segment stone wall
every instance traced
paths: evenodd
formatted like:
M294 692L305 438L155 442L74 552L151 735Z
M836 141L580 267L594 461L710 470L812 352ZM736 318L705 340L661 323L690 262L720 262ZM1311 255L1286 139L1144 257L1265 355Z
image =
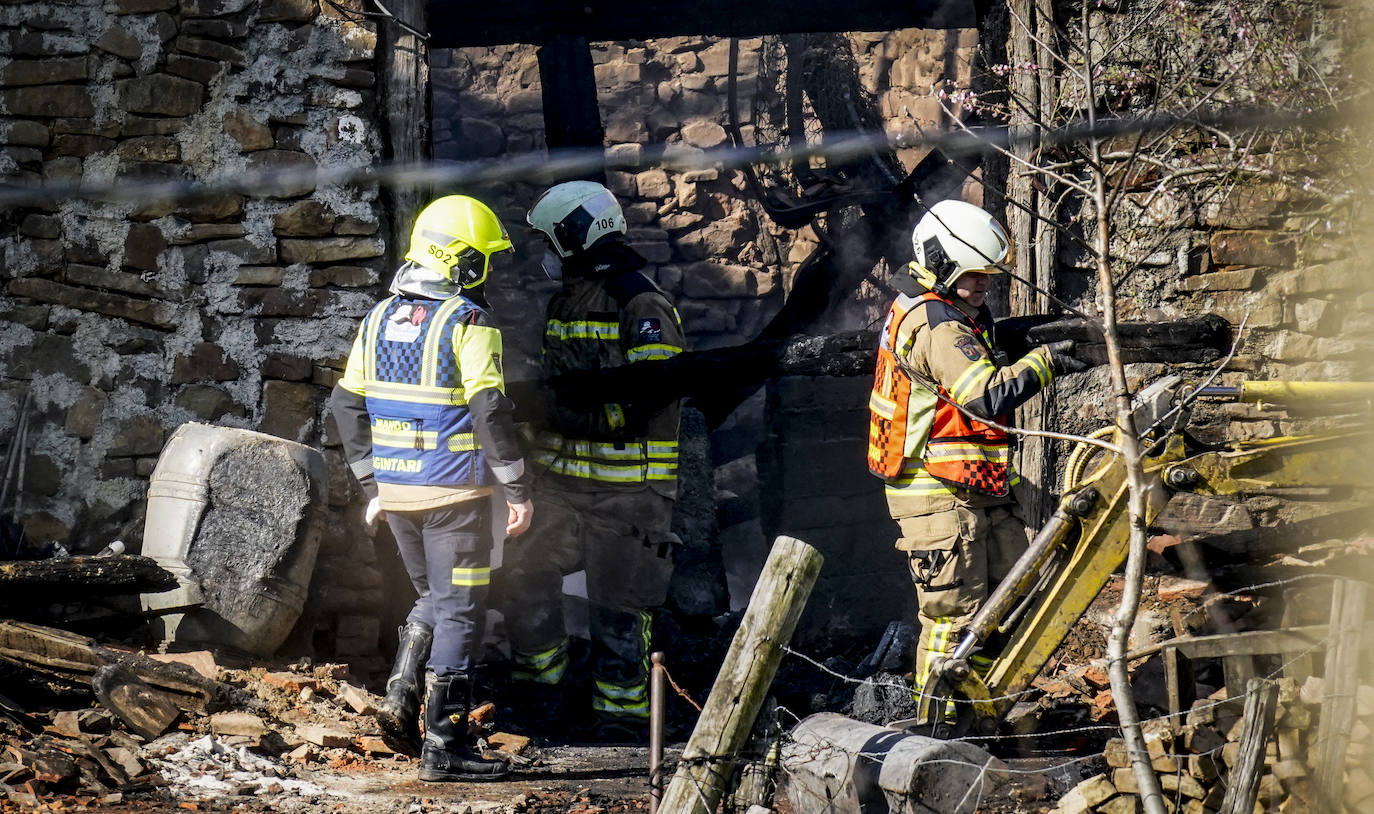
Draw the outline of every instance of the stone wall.
M900 533L896 523L890 519L880 482L868 472L865 455L868 427L868 402L871 380L866 377L792 377L773 380L768 388L769 432L760 456L760 485L763 526L773 534L792 535L816 547L825 558L821 577L811 595L797 635L798 645L813 654L828 656L855 644L872 648L886 625L893 620L915 621L915 599L904 559L891 545ZM851 651L857 660L868 653Z
M23 476L20 518L35 541L61 541L77 552L98 549L115 536L137 540L147 479L167 433L189 419L252 428L326 448L336 515L321 552L314 595L296 642L361 656L375 650L385 580L401 577L347 518L354 491L321 411L357 322L387 281L384 213L371 186L305 184L266 195L209 195L193 199L61 200L4 211L0 239L0 434L13 437L27 395L33 438ZM0 168L7 181L114 185L127 193L135 182L213 181L281 170L362 166L383 156L374 86L375 30L311 0L76 0L62 4L12 1L0 6ZM1246 339L1222 378L1368 378L1374 325L1356 250L1345 224L1313 219L1309 198L1268 185L1240 185L1185 207L1163 205L1137 177L1129 226L1166 229L1170 238L1123 279L1123 318L1163 318L1213 311L1237 324L1248 313ZM714 508L734 606L744 603L773 534L792 533L827 553L809 633L836 619L839 631L876 635L887 618L910 615L910 601L876 482L862 471L867 381L797 378L772 382L712 433ZM678 303L694 350L734 344L750 339L776 313L818 237L810 227L787 231L768 220L737 171L711 167L680 171L651 167L608 175L651 274ZM653 145L683 156L725 145L728 41L685 37L592 47L610 154L633 159ZM532 46L438 50L431 55L436 159L463 160L517 155L544 148L538 67ZM967 84L975 32L899 31L847 36L861 79L888 129L941 126L936 81ZM519 226L540 187L515 181L495 188L450 190L480 195L500 212L518 242L515 261L496 271L488 292L507 340L511 379L533 376L543 303L556 289L537 266L541 251ZM1054 386L1055 421L1062 430L1094 429L1106 420L1105 378L1100 370ZM1201 417L1216 438L1264 438L1294 428L1287 418L1258 407L1229 404ZM754 100L777 95L756 39L740 42L741 115L746 140L752 137ZM892 297L881 269L818 330L868 327ZM1224 516L1239 529L1277 521L1289 509L1262 499L1222 510L1199 508L1179 522ZM1090 303L1094 284L1085 255L1060 244L1061 294ZM1132 381L1148 381L1166 368L1133 365ZM923 154L905 149L898 156L908 170Z
M1116 165L1108 174L1109 191L1121 195L1112 228L1120 319L1162 320L1214 312L1230 322L1239 337L1236 353L1214 383L1235 386L1247 380L1368 381L1374 376L1374 302L1360 238L1369 232L1369 213L1346 199L1353 149L1338 131L1289 134L1228 125L1203 135L1185 128L1169 134L1151 154L1159 164ZM1100 92L1124 112L1149 109L1146 88L1162 85L1168 76L1195 77L1221 99L1255 101L1284 111L1348 93L1342 63L1361 36L1362 16L1314 3L1251 7L1245 16L1228 17L1224 8L1197 7L1190 13L1174 10L1142 24L1144 5L1124 3L1095 12L1091 22L1108 43L1129 30L1148 37L1162 60L1137 77L1126 72L1139 50L1131 45L1110 58L1102 73L1114 80ZM1333 535L1329 526L1304 525L1315 516L1352 509L1367 499L1346 489L1315 488L1230 499L1180 495L1157 523L1173 540L1200 541L1215 565L1290 552ZM1359 407L1301 405L1289 412L1272 405L1208 402L1199 402L1189 429L1198 437L1210 442L1250 441L1319 430ZM1112 407L1104 368L1056 384L1050 412L1051 428L1081 432L1108 424ZM1067 240L1060 243L1055 290L1076 303L1094 306L1098 288L1090 256ZM1139 385L1172 371L1195 383L1211 372L1212 365L1129 365L1128 378ZM1303 60L1332 84L1324 87L1307 74L1289 76L1293 60ZM1066 208L1064 221L1092 217L1091 206ZM1225 64L1231 78L1223 84L1207 73ZM1129 138L1108 141L1105 150L1130 150ZM1263 614L1281 613L1275 603L1261 603ZM1282 541L1269 530L1288 528Z
M18 516L33 543L60 542L76 553L95 551L119 535L137 552L147 482L166 436L184 421L199 421L253 429L318 446L329 441L321 406L341 367L358 320L372 303L383 268L382 213L375 188L272 179L274 172L367 166L382 156L374 85L375 30L335 5L306 0L74 0L70 2L7 2L0 9L0 171L7 183L79 183L118 192L116 199L62 197L0 213L0 436L12 439L21 420L31 427ZM335 594L313 598L321 613L378 604L378 586L371 543L338 515L326 535L319 567ZM140 192L144 183L242 181L261 174L260 195L216 194L174 199ZM338 453L330 449L331 504L343 508L352 488ZM339 631L375 651L377 623Z

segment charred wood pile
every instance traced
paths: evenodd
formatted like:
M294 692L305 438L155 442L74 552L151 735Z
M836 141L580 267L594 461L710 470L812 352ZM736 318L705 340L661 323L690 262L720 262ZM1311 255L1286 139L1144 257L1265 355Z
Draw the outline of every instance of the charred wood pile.
M30 681L11 697L0 695L0 799L28 807L60 797L93 807L130 801L164 801L192 790L195 796L226 795L230 800L258 794L319 795L322 789L308 778L313 768L345 768L411 754L411 746L385 737L374 716L381 699L355 683L347 665L298 663L275 670L260 666L227 670L207 651L151 655L126 651L61 631L22 623L0 622L0 661L9 675L26 672ZM529 738L490 731L495 708L488 703L474 712L471 725L489 744L519 763Z

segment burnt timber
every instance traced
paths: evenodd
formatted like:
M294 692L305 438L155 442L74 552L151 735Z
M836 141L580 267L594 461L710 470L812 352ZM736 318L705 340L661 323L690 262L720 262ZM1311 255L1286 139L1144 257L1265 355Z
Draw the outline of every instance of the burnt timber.
M934 0L894 3L887 0L857 0L845 4L842 10L832 3L767 0L745 4L721 0L674 3L644 3L633 0L593 0L573 3L539 0L500 4L460 4L447 0L430 0L427 6L431 48L463 47L520 43L543 44L559 36L581 37L594 42L704 34L732 37L749 37L767 34L824 32L837 30L876 31L904 28L967 28L975 26L975 3Z

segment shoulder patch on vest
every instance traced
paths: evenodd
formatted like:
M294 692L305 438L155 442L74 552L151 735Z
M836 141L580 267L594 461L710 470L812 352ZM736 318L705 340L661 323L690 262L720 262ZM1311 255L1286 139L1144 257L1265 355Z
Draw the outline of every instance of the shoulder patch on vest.
M644 344L657 343L662 341L662 331L660 320L656 318L642 318L638 320L637 331L637 342Z
M927 324L932 329L945 322L956 322L969 325L972 321L954 306L937 299L922 300L926 308Z
M966 336L961 336L955 343L956 348L962 352L970 361L977 361L982 358L981 349L976 341L972 337Z

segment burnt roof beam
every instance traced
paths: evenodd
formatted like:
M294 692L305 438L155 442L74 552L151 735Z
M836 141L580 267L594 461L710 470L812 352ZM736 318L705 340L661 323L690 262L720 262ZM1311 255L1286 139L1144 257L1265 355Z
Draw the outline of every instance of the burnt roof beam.
M975 0L849 0L842 4L812 0L756 0L748 4L729 0L666 3L637 0L524 0L487 4L460 3L455 0L428 0L427 9L432 48L479 46L521 43L544 44L559 36L580 37L590 41L640 40L661 37L699 35L738 37L833 31L883 31L901 28L966 28L976 26Z

